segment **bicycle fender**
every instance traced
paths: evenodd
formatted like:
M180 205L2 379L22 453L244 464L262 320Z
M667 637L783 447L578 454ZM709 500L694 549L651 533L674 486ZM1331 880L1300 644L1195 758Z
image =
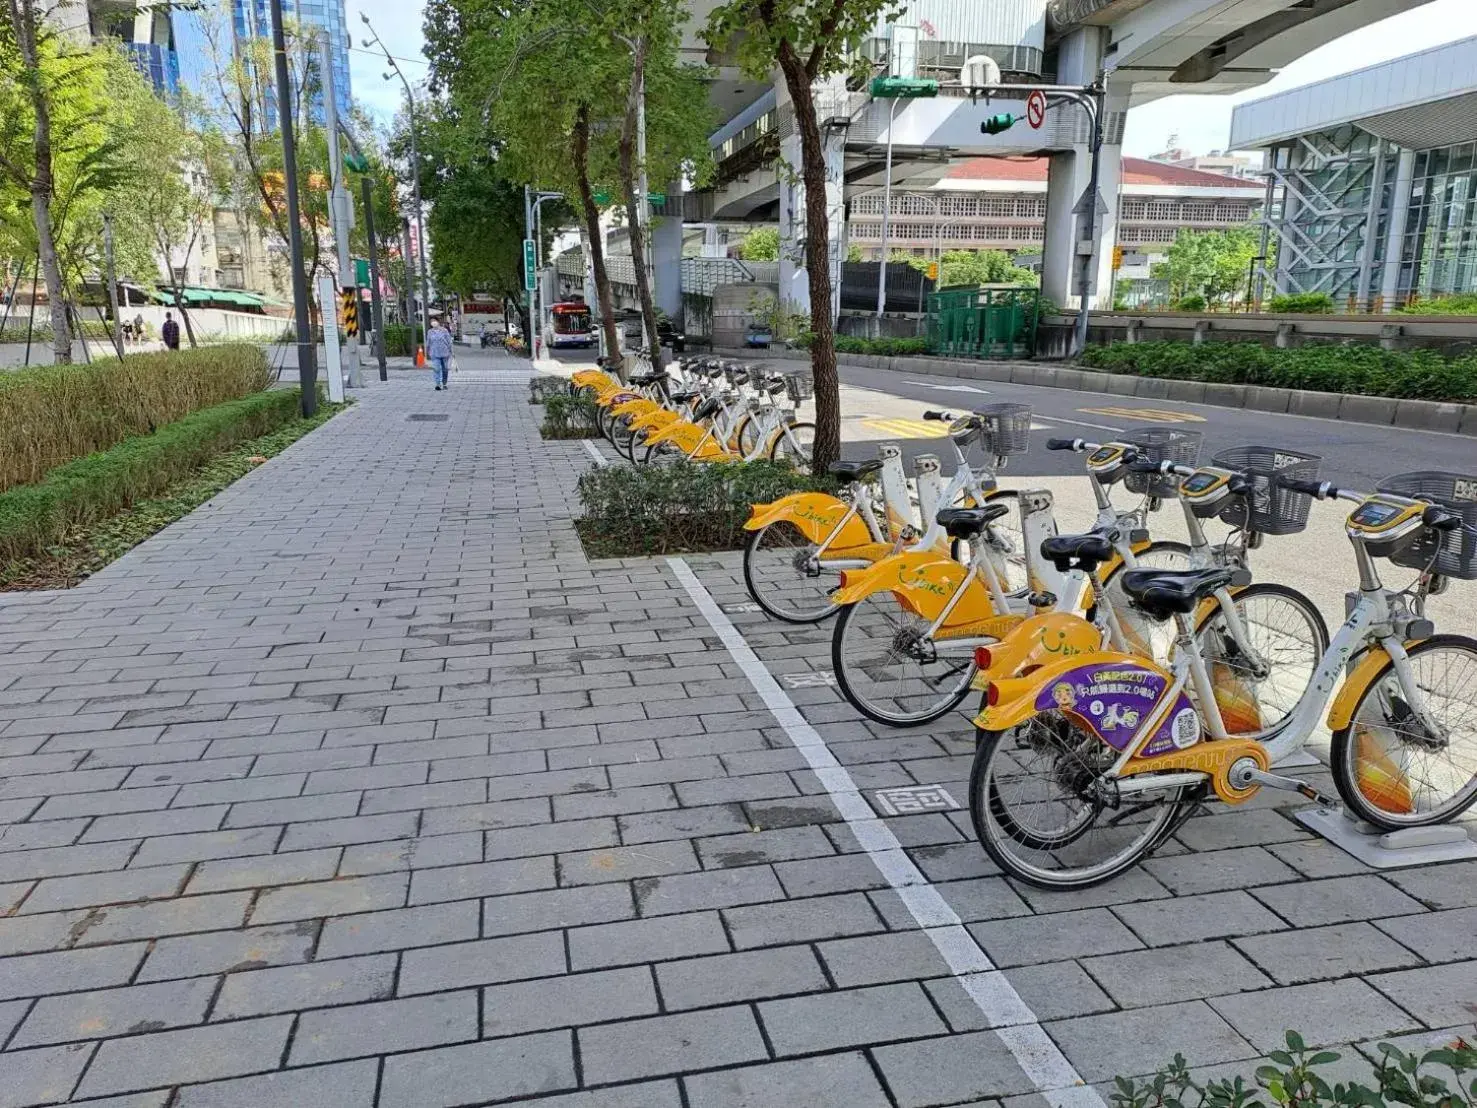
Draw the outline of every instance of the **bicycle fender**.
M1103 635L1096 626L1079 616L1065 612L1048 612L1028 617L990 648L991 667L977 673L972 688L983 692L992 680L1017 677L1025 670L1038 668L1068 658L1099 652L1103 644Z
M1329 709L1327 720L1327 725L1331 731L1338 731L1350 726L1355 708L1364 692L1390 660L1388 652L1380 644L1363 651L1353 669L1343 681ZM1416 641L1406 643L1407 649L1415 647Z
M1098 651L1061 659L1023 677L994 680L996 705L984 707L976 718L976 727L992 731L1008 730L1042 711L1056 710L1070 715L1106 744L1120 751L1126 749L1144 720L1160 710L1162 702L1174 683L1170 673L1138 656L1111 651ZM1163 716L1141 753L1147 756L1184 748L1200 740L1200 721L1184 692Z
M813 543L820 544L829 536L850 509L845 502L824 493L794 493L768 504L754 504L750 518L744 525L745 530L754 531L779 521L789 521ZM864 521L854 514L827 548L829 552L871 543L871 536Z
M599 388L611 382L609 375L599 370L582 370L573 374L571 379L576 387L592 387Z
M842 587L832 596L836 604L851 604L879 592L891 591L911 610L926 618L937 618L968 572L966 567L939 552L911 550L886 557L867 569L842 573Z
M650 412L637 416L630 421L630 427L633 432L649 430L668 426L680 419L677 413L659 408Z
M637 397L619 403L612 406L610 413L614 416L642 414L657 410L661 410L659 405L652 401L643 397Z

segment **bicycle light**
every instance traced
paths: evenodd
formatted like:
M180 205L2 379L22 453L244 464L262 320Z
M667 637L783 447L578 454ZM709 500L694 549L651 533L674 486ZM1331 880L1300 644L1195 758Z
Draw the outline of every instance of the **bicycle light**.
M992 660L990 648L981 646L974 649L974 660L977 667L983 671L991 668Z
M991 681L987 687L985 697L987 706L992 708L998 705L1000 697L1000 691L998 683Z

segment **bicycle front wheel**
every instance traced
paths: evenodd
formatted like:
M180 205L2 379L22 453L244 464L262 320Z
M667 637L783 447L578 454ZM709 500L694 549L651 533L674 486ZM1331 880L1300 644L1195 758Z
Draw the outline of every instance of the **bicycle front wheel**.
M774 440L770 450L771 461L788 463L799 472L810 473L814 455L815 424L807 422L797 422L781 428Z
M957 706L967 694L976 671L972 652L962 656L940 655L939 645L926 635L931 622L907 609L892 592L883 591L843 607L833 635L832 654L836 680L843 694L862 714L876 721L898 727L918 726L936 720Z
M1214 686L1216 700L1229 734L1248 735L1268 731L1280 725L1294 710L1311 683L1322 658L1328 649L1329 633L1323 617L1311 600L1296 590L1279 584L1259 582L1233 593L1233 605L1241 633L1240 640L1233 634L1224 610L1217 603L1196 632Z
M1408 690L1396 674L1393 661L1388 659L1360 696L1348 726L1333 734L1331 756L1333 775L1342 800L1357 817L1386 830L1429 825L1451 820L1477 802L1477 640L1455 635L1439 635L1409 649L1409 667L1414 687Z
M634 436L631 426L631 419L627 416L613 417L610 423L609 441L620 455L629 459L631 455Z
M811 568L819 548L791 521L781 520L750 533L744 549L743 568L745 583L750 595L768 615L789 623L817 623L833 615L840 609L829 598L839 583L839 574Z
M1005 732L979 731L970 784L970 812L976 835L991 859L1009 875L1034 886L1050 889L1079 889L1105 882L1141 861L1172 833L1186 807L1193 803L1195 788L1182 786L1120 797L1109 787L1097 787L1119 754L1067 714L1046 711Z

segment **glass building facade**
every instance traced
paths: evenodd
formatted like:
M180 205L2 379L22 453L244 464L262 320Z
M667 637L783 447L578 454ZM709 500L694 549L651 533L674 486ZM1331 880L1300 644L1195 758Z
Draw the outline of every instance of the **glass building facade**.
M295 18L306 28L319 28L327 32L335 87L336 105L340 116L346 116L352 100L349 67L350 34L348 29L344 0L282 0L283 16L290 20ZM239 40L259 37L271 39L271 22L267 0L229 0L234 33ZM315 95L310 111L315 121L322 124L325 117L320 93Z

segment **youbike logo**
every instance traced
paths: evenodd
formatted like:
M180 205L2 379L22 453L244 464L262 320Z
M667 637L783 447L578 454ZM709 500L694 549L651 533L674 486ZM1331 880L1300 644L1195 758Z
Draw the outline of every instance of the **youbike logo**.
M898 570L898 582L901 587L909 589L922 590L939 597L947 597L952 595L953 590L947 582L931 581L925 576L926 567L904 564Z
M1067 633L1063 630L1058 629L1055 633L1055 641L1048 641L1048 631L1043 628L1039 635L1039 644L1046 652L1066 657L1087 653L1087 651L1069 642Z

